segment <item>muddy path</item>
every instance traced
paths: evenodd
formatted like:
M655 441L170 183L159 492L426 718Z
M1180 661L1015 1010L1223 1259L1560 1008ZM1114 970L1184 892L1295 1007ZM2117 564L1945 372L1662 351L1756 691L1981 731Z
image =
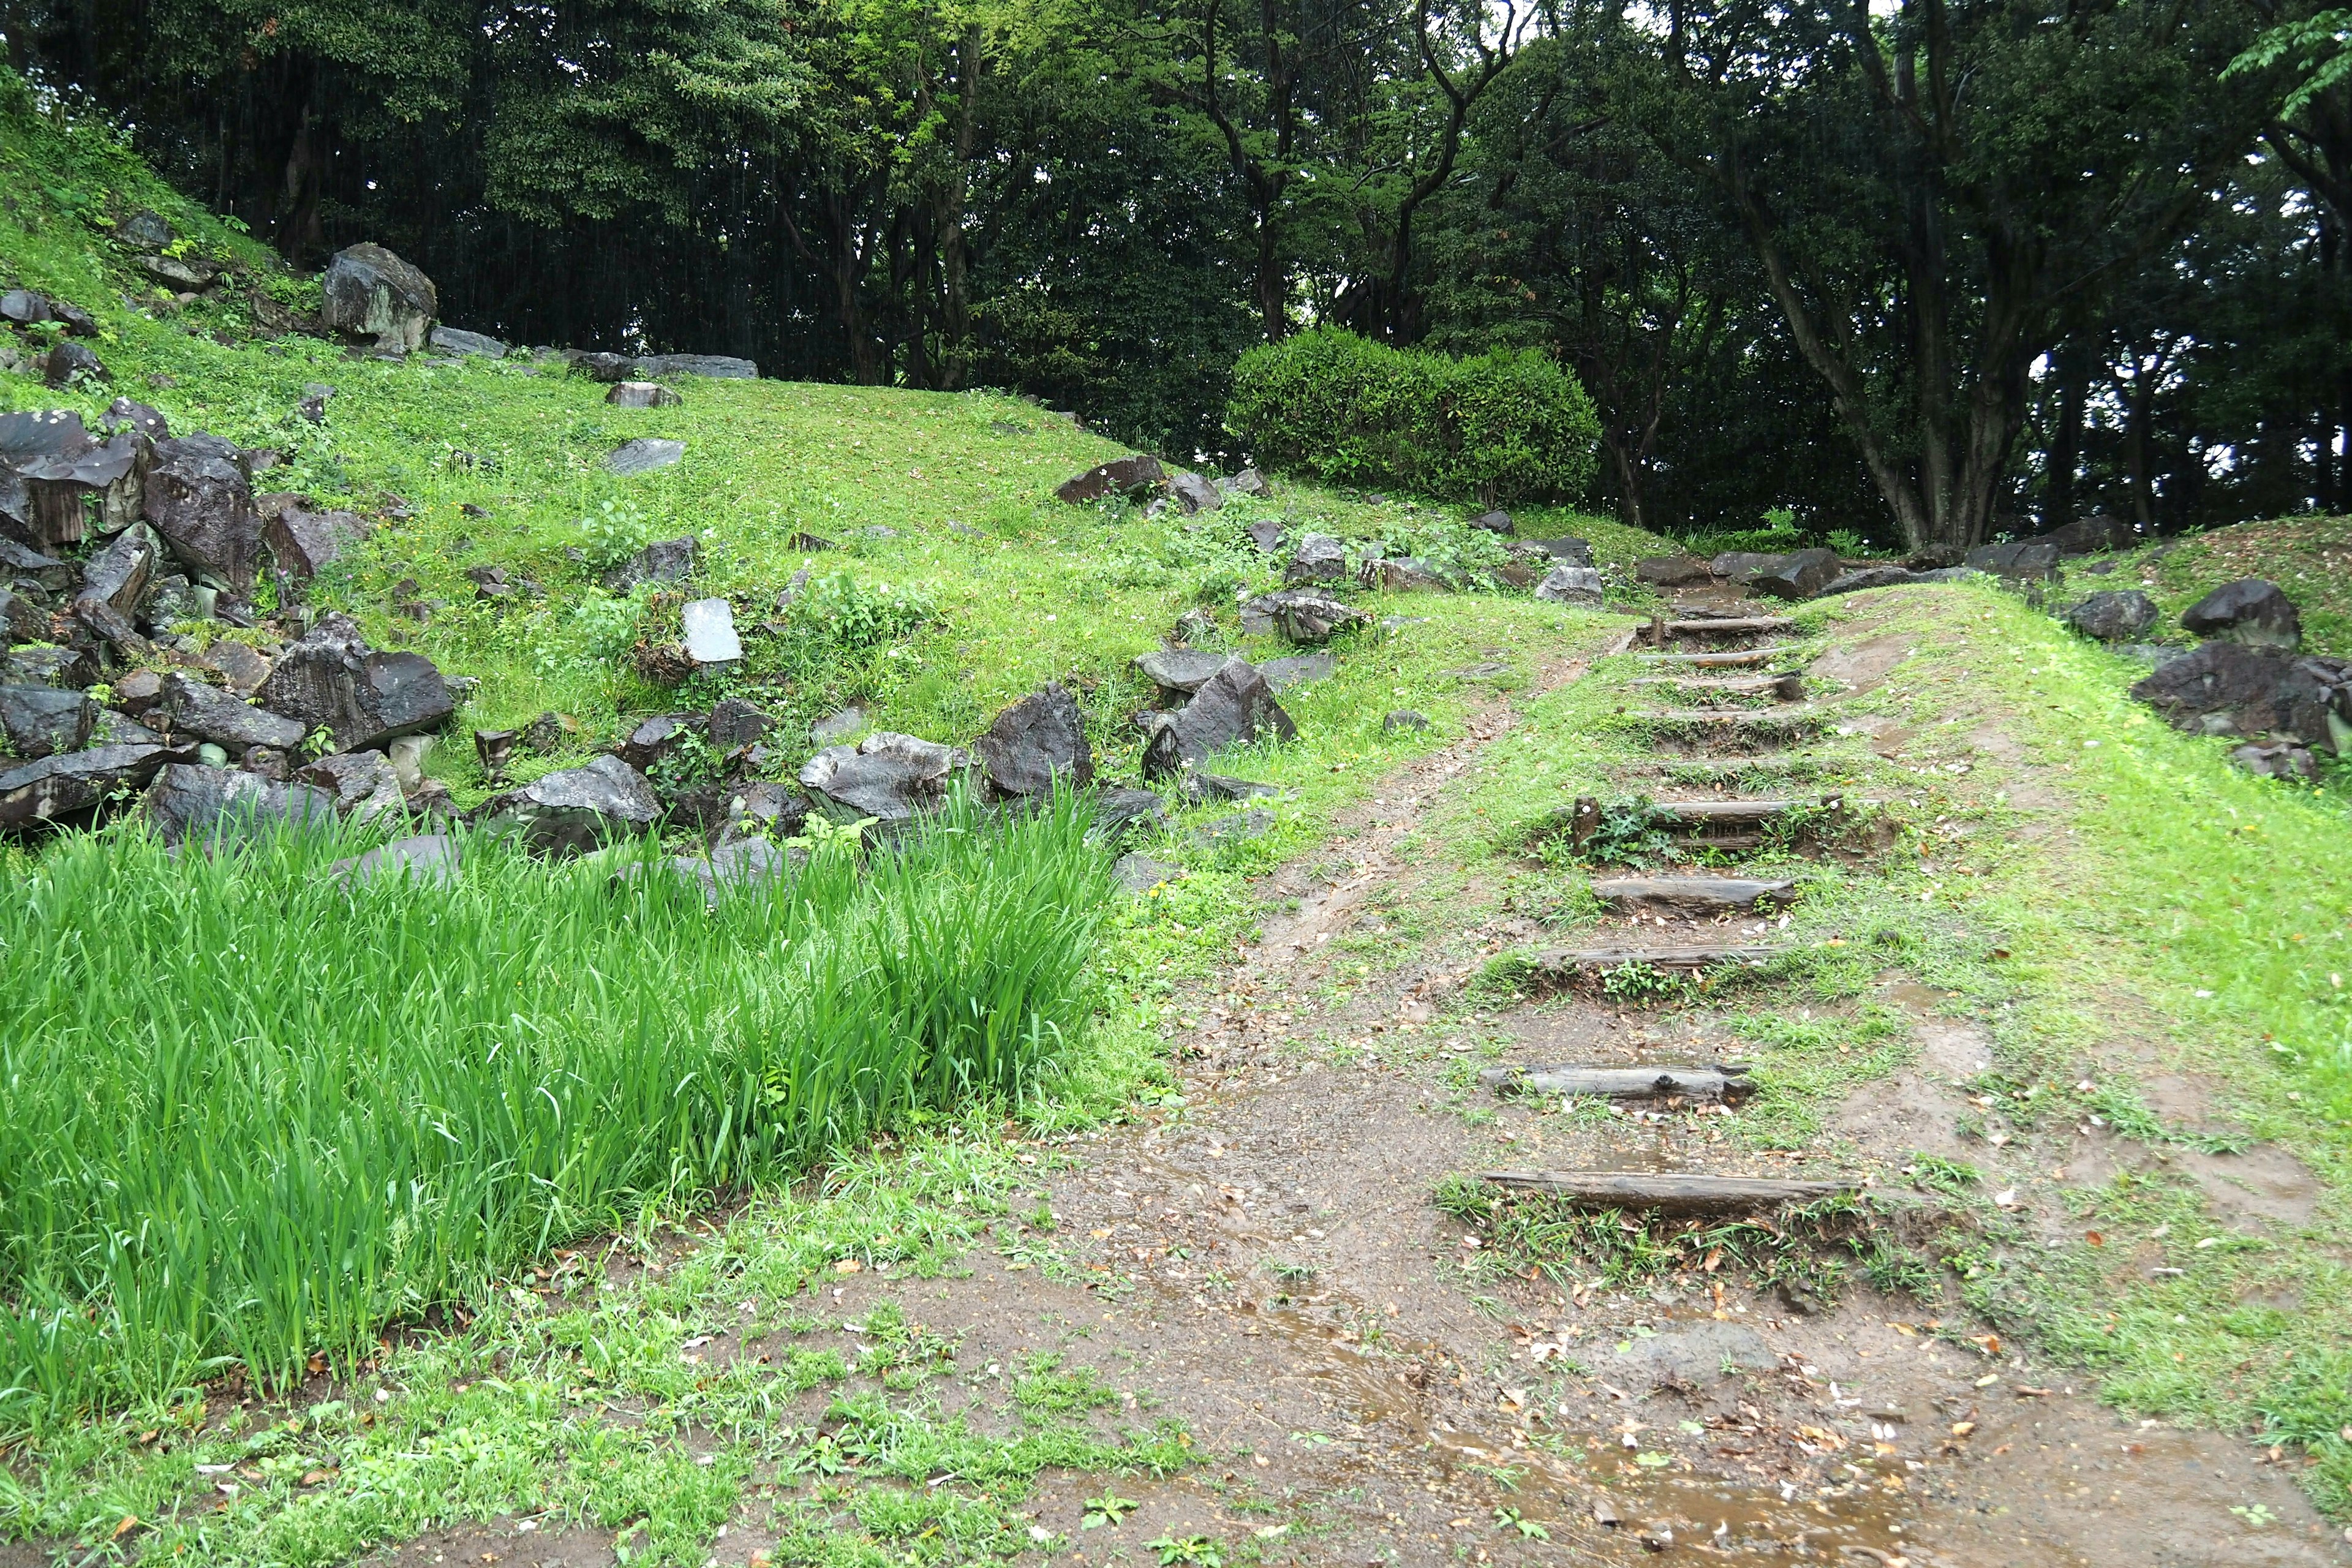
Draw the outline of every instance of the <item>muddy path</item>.
M1460 742L1402 770L1318 852L1269 879L1263 940L1183 1002L1184 1112L1072 1144L1075 1161L1037 1186L1077 1286L1013 1257L978 1258L969 1278L909 1285L899 1297L910 1313L961 1340L967 1366L1050 1352L1095 1367L1187 1426L1209 1462L1193 1474L1126 1490L1140 1506L1118 1528L1077 1528L1099 1478L1069 1478L1035 1500L1040 1525L1070 1537L1070 1562L1150 1561L1137 1542L1187 1532L1255 1543L1267 1562L1631 1562L1678 1555L1960 1568L2053 1564L2313 1564L2352 1562L2344 1535L2316 1516L2284 1465L2232 1436L2129 1420L2101 1406L2070 1373L1978 1338L1985 1331L1858 1286L1832 1309L1718 1280L1636 1294L1465 1270L1474 1238L1430 1201L1447 1174L1498 1165L1785 1174L1821 1162L1739 1152L1704 1114L1568 1119L1467 1086L1465 1061L1694 1062L1727 1045L1669 1019L1575 991L1489 1014L1465 1009L1455 993L1486 955L1534 934L1428 851L1418 829L1445 792L1472 786L1478 755L1524 721L1499 703L1477 714ZM1946 1139L1990 1046L1970 1026L1934 1016L1935 994L1892 976L1884 999L1916 1018L1914 1065L1861 1088L1841 1121L1888 1160ZM1742 919L1666 917L1608 921L1611 939L1657 945L1747 928ZM1866 680L1887 662L1869 645L1832 648L1822 672ZM1342 962L1386 951L1376 974L1334 999ZM835 1291L845 1308L877 1294L869 1280ZM1561 662L1543 680L1580 679L1584 663ZM2054 1155L2020 1146L2020 1166Z

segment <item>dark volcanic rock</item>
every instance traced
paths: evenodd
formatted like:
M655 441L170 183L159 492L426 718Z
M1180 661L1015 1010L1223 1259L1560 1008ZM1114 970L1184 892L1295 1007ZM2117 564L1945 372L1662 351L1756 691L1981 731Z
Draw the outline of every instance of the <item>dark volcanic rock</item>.
M1336 537L1309 531L1298 538L1286 567L1286 579L1292 584L1340 581L1348 575L1344 544Z
M1516 532L1514 521L1509 512L1498 510L1486 512L1470 520L1467 525L1471 528L1507 536L1512 535Z
M242 454L233 444L215 437L197 435L158 442L143 490L143 513L193 576L210 579L242 597L253 589L261 540L260 525Z
M1920 574L1901 565L1880 565L1847 571L1831 580L1813 596L1825 597L1871 589L1913 584L1925 580Z
M1097 500L1115 494L1135 499L1160 489L1167 481L1167 472L1156 458L1139 453L1099 465L1065 481L1055 490L1056 499L1074 505Z
M521 788L492 797L476 813L476 821L493 829L518 833L534 848L558 856L581 853L608 841L639 833L660 819L663 808L648 780L617 757L601 755L583 767L552 773Z
M1295 685L1307 684L1329 679L1338 672L1338 657L1328 652L1288 657L1269 660L1256 667L1271 689L1278 693Z
M1260 518L1248 523L1245 531L1255 547L1262 552L1269 554L1278 553L1284 547L1287 540L1286 531L1278 521Z
M1120 890L1129 894L1140 895L1161 884L1181 879L1184 874L1181 868L1140 853L1129 853L1120 857L1113 865L1112 875Z
M2084 518L2036 537L2032 542L2053 545L2063 559L2099 552L2128 549L2137 542L2136 531L2128 522L2102 514Z
M1117 847L1137 834L1155 831L1166 825L1165 805L1155 791L1129 788L1115 788L1103 791L1096 802L1094 821L1088 836Z
M707 739L713 750L724 754L758 742L764 737L775 721L767 713L751 702L730 697L715 704L707 721Z
M1582 538L1564 536L1551 539L1517 541L1512 547L1515 552L1533 552L1538 551L1555 560L1574 565L1591 566L1596 564L1591 543Z
M667 753L704 723L697 715L687 713L669 713L652 716L637 723L616 749L616 754L631 767L648 772Z
M1262 675L1244 660L1234 658L1200 689L1181 710L1160 721L1146 743L1142 766L1147 779L1172 776L1203 764L1219 751L1269 736L1284 742L1297 738L1297 729Z
M2055 574L2062 553L2058 545L2044 540L2032 539L1979 546L1965 552L1962 564L1995 575L2015 578L2047 578Z
M43 639L50 635L48 612L24 594L0 587L0 638L9 642L26 642Z
M2150 596L2137 590L2096 593L2062 613L2061 619L2079 633L2105 643L2127 643L2138 641L2159 619L2159 610Z
M0 574L21 582L28 580L51 593L63 593L71 588L78 575L77 570L71 563L43 553L12 539L0 536Z
M675 353L639 356L625 363L625 374L643 380L668 375L691 374L709 379L757 379L759 374L755 361L734 356L689 353Z
M2317 761L2307 748L2291 742L2271 745L2242 745L2232 750L2229 757L2233 764L2258 776L2300 779L2308 782L2316 782L2320 775Z
M460 357L476 356L496 359L503 359L509 351L509 344L490 335L444 326L436 326L428 333L427 342L433 349Z
M98 705L84 692L48 686L0 686L0 728L4 728L9 752L17 758L29 760L78 751L89 742L98 718Z
M354 338L373 338L378 352L410 353L421 347L438 308L437 290L422 271L380 245L362 242L335 254L323 275L321 321L328 329Z
M89 687L97 679L97 670L89 656L77 647L51 645L13 648L0 661L0 678L9 682L80 689Z
M388 759L377 752L354 752L324 757L301 768L296 775L299 781L331 795L339 813L365 821L386 813L400 813L404 804L399 780Z
M336 820L333 797L303 784L277 783L247 771L174 763L163 768L149 789L142 811L149 829L171 843L250 837L279 826L325 826Z
M235 756L256 745L285 750L299 746L308 730L302 721L254 706L223 689L175 671L164 677L163 708L174 733L191 735L219 744Z
M685 443L679 440L656 437L641 437L626 442L608 456L604 466L616 475L630 476L676 465L685 455Z
M1218 510L1223 504L1223 495L1213 482L1195 473L1185 471L1175 474L1169 483L1170 492L1183 513L1190 515Z
M1598 607L1603 603L1605 583L1598 568L1561 563L1551 567L1532 590L1534 597L1542 601Z
M456 706L446 680L431 661L417 654L376 652L364 642L355 623L341 614L328 614L306 636L281 651L258 696L265 707L300 721L307 729L327 729L337 751L379 750L393 739L437 727L452 716Z
M707 857L673 857L665 863L671 871L697 884L708 906L715 910L725 897L782 879L807 860L807 851L795 846L783 846L765 837L751 837L723 844L710 850Z
M799 771L799 782L806 790L841 810L887 823L904 822L943 800L953 774L970 765L970 756L962 751L896 732L877 731L863 737L856 745L830 746L819 752Z
M648 544L604 576L604 584L610 592L625 595L642 584L682 582L695 572L699 542L692 535Z
M2301 627L2298 609L2274 582L2249 578L2227 584L2204 596L2184 613L2181 625L2194 635L2225 639L2252 647L2291 652L2299 647Z
M1384 734L1391 735L1404 731L1425 731L1432 726L1426 716L1415 710L1400 710L1391 711L1383 716L1382 730Z
M1007 797L1034 797L1051 795L1057 782L1074 789L1084 789L1092 783L1094 767L1090 743L1085 732L1083 713L1075 697L1059 684L1050 683L1004 709L971 747L996 795Z
M365 525L356 514L341 510L316 512L291 501L268 510L263 524L263 541L279 568L299 578L310 579L334 563L347 546L364 536Z
M1454 585L1446 576L1427 562L1412 557L1387 557L1364 562L1359 578L1367 588L1390 592L1451 592Z
M806 819L809 803L799 789L777 781L758 780L743 785L730 795L721 812L714 847L758 837L782 839L801 834Z
M1189 695L1216 674L1230 656L1189 648L1160 648L1137 657L1133 662L1143 674L1162 690Z
M632 408L646 408L679 405L683 401L677 392L656 383L625 381L613 384L604 400L610 405Z
M95 352L79 342L66 341L56 343L42 362L45 384L53 388L63 388L77 379L84 377L98 380L110 380L110 375Z
M1788 553L1759 568L1748 583L1751 591L1787 600L1802 600L1817 595L1842 574L1842 564L1835 552L1825 548L1813 548Z
M128 624L128 618L137 614L163 553L162 541L144 524L131 524L89 561L78 603L102 602Z
M1251 635L1279 631L1295 642L1318 643L1339 631L1370 624L1371 616L1314 588L1286 588L1254 597L1239 606L1241 630Z
M2352 677L2339 661L2288 657L2217 639L2166 664L2131 687L2131 696L2160 710L2178 728L2221 733L2290 735L2304 743L2336 745L2338 727L2352 722Z
M118 396L110 405L102 417L101 427L110 437L126 429L134 429L154 442L170 438L168 420L158 409L127 397Z
M1635 563L1636 580L1662 587L1681 586L1706 583L1717 573L1707 563L1689 554L1644 558Z
M164 763L187 759L192 752L166 746L133 744L99 747L51 756L0 774L0 826L27 827L96 806L116 794L143 785Z

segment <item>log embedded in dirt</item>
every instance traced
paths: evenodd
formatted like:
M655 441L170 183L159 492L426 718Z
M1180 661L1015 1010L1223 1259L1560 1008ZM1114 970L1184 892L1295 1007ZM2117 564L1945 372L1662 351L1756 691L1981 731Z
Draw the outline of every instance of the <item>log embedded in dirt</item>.
M1702 726L1727 728L1784 729L1795 724L1816 721L1818 711L1806 706L1764 709L1630 710L1624 716L1638 721L1655 725Z
M1672 675L1638 679L1627 683L1630 687L1670 687L1682 691L1725 697L1770 697L1782 701L1800 701L1805 695L1803 676L1790 673L1747 678L1717 679Z
M1624 877L1595 879L1591 885L1594 894L1606 905L1660 904L1707 910L1750 909L1763 900L1783 900L1795 887L1792 881L1727 878L1691 877Z
M1681 802L1669 801L1654 802L1652 810L1681 825L1757 824L1778 819L1801 808L1799 803L1783 800L1754 799Z
M1742 1098L1754 1089L1740 1068L1641 1067L1637 1068L1563 1065L1526 1068L1511 1067L1486 1069L1479 1075L1481 1083L1499 1093L1580 1096L1623 1100L1685 1100L1695 1103L1712 1104Z
M1615 947L1549 951L1538 954L1532 962L1538 973L1559 979L1569 979L1637 963L1663 971L1695 972L1721 964L1761 963L1778 955L1780 950L1771 946L1748 944L1706 944L1667 948Z
M1749 668L1770 663L1783 655L1797 652L1796 648L1787 644L1743 650L1667 653L1645 653L1636 656L1647 664L1693 668Z
M1658 628L1665 636L1698 636L1703 637L1745 635L1783 631L1792 628L1794 622L1788 617L1764 616L1714 619L1685 619L1661 623Z
M1550 1173L1494 1171L1482 1173L1480 1179L1507 1188L1557 1196L1583 1206L1656 1210L1667 1213L1699 1214L1750 1212L1789 1203L1802 1203L1858 1190L1860 1183L1847 1180L1800 1180L1713 1176L1667 1173L1597 1171Z

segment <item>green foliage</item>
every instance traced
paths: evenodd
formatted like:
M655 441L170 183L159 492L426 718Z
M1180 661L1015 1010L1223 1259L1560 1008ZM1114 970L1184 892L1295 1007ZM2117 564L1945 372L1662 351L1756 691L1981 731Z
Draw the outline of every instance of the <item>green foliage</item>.
M900 639L921 626L937 614L933 602L922 589L883 582L867 583L845 571L813 576L792 604L791 619L795 626L814 630L844 650L865 650Z
M385 1322L480 1289L496 1270L650 1202L783 1173L921 1108L1027 1092L1087 1017L1085 967L1110 894L1104 856L1083 839L1086 813L1071 802L996 827L961 804L887 854L819 854L792 878L737 892L715 910L646 844L549 866L492 838L464 839L464 877L449 888L387 878L350 889L323 869L353 847L332 836L268 839L242 850L173 858L143 835L114 834L67 842L22 879L0 920L0 1079L13 1085L0 1139L0 1262L13 1304L0 1317L0 1419L11 1426L161 1394L230 1362L271 1384L299 1375L306 1354L363 1355Z
M595 511L579 521L589 564L601 569L614 567L653 542L657 524L632 501L605 500Z
M1472 359L1392 349L1335 328L1320 328L1251 350L1236 363L1226 423L1261 460L1279 469L1357 486L1394 488L1445 500L1487 503L1571 499L1584 491L1595 470L1599 427L1590 402L1575 377L1540 353L1498 349Z

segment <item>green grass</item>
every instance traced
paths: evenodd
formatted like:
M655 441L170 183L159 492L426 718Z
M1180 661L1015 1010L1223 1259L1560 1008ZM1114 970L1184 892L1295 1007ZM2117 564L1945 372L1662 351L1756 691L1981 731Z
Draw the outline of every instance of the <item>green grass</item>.
M322 873L345 844L331 837L288 837L240 852L177 856L137 833L74 838L18 876L0 925L0 1268L12 1304L0 1321L0 1418L16 1427L146 1399L238 1364L268 1384L296 1375L314 1351L353 1364L387 1324L480 1292L495 1273L643 1206L788 1173L917 1110L1031 1093L1093 1010L1087 964L1110 893L1105 855L1083 842L1087 812L1067 802L1049 813L992 825L959 805L896 850L822 852L796 876L705 908L699 889L635 848L550 867L488 837L467 840L464 879L445 889L383 879L353 893Z
M2123 556L2111 577L2072 577L2070 586L2085 594L2104 588L2137 586L2149 593L2165 613L2158 633L2179 636L2180 614L2198 599L2226 583L2249 577L2276 581L2302 612L2305 652L2352 658L2352 518L2313 516L2248 523L2171 541Z

